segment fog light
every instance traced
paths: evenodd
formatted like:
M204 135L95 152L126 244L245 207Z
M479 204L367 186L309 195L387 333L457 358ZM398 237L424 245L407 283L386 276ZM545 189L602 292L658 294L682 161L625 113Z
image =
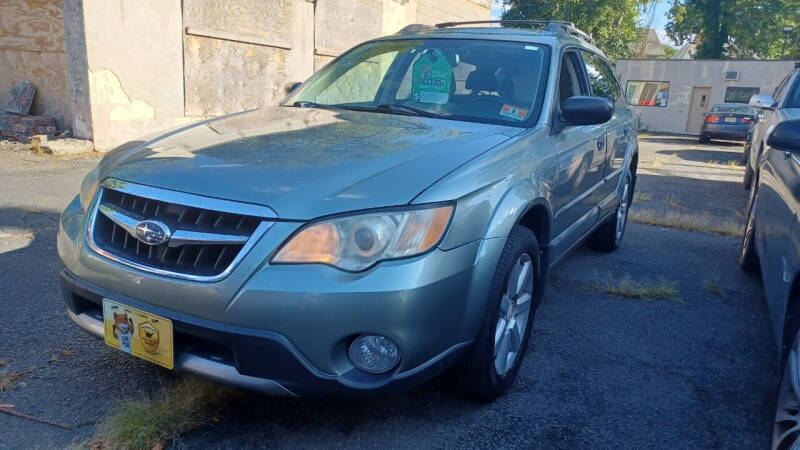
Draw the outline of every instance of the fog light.
M399 351L396 345L389 339L383 336L373 335L361 335L352 342L349 348L349 357L354 366L364 371L372 373L383 373L388 371L395 367L399 361L400 357Z

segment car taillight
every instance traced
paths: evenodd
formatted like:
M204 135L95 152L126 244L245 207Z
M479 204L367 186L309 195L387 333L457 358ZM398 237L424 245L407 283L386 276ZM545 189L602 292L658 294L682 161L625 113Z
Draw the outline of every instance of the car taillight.
M750 117L744 117L741 119L742 123L752 123L753 121L754 120Z
M705 122L719 122L720 118L719 116L715 115L709 115L705 117Z

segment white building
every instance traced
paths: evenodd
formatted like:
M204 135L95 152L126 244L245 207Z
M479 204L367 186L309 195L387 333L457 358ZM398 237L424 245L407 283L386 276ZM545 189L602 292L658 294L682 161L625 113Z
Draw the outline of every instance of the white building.
M627 99L638 118L641 131L698 134L703 121L703 114L709 111L715 103L747 103L752 95L758 93L772 94L775 87L794 67L794 61L780 60L739 60L735 59L719 60L654 59L622 59L617 61L617 72Z

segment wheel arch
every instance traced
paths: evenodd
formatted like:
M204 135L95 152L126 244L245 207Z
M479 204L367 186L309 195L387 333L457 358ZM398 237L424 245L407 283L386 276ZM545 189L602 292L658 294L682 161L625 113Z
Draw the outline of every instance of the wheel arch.
M552 221L552 214L548 204L543 198L537 198L530 202L522 212L517 220L516 224L523 226L533 231L536 236L540 246L549 246L551 237Z

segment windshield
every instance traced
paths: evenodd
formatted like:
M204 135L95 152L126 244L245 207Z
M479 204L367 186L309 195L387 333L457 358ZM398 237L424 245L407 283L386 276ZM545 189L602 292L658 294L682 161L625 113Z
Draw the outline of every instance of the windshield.
M370 42L356 47L331 63L285 100L284 106L319 107L334 107L388 113L415 115L518 126L530 126L538 116L547 73L549 47L527 43L457 39L399 39L395 40Z
M719 113L733 113L751 115L755 115L755 111L750 107L746 105L730 104L718 104L713 107L712 112Z

